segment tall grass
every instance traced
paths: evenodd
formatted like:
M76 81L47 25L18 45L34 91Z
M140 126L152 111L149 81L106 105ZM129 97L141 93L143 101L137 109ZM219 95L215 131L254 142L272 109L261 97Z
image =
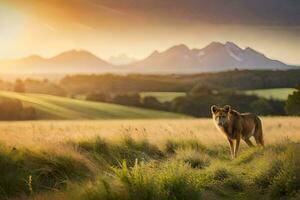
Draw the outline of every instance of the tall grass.
M125 199L127 200L138 199L219 199L288 199L297 198L300 190L300 161L299 157L300 149L300 143L288 142L280 145L286 147L277 149L276 145L272 147L260 148L252 148L251 150L242 152L238 160L228 161L204 154L193 157L196 152L193 150L178 150L171 155L166 152L167 158L159 161L153 160L148 162L136 160L135 165L130 168L124 159L120 167L113 167L113 171L107 176L103 175L98 178L98 182L87 189L82 198L90 200L105 199Z
M76 156L69 154L59 154L54 151L38 150L33 150L22 148L11 148L1 144L0 153L0 198L2 199L17 195L20 196L27 195L44 190L58 190L64 188L69 181L82 181L92 176L93 174L93 169L82 160Z
M0 199L14 198L39 200L52 199L114 200L153 199L171 200L190 199L293 199L299 198L300 184L300 147L298 131L299 129L298 118L267 118L264 124L266 147L249 148L242 143L239 156L235 160L231 159L228 145L222 135L216 131L210 120L142 121L134 121L90 122L47 122L7 123L6 126L0 124L0 132L2 143L0 150ZM15 133L20 130L24 130L21 135Z

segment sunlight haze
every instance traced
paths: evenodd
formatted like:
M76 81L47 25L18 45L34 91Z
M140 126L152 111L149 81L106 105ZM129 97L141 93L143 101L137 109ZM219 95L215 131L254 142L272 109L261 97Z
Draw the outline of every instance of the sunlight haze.
M1 43L0 54L0 59L18 58L36 54L46 57L50 57L71 49L82 49L87 50L106 60L113 56L124 54L139 59L145 58L155 50L162 51L174 45L185 44L191 48L201 48L213 41L218 41L222 42L231 41L242 47L250 46L270 57L291 64L300 64L299 55L300 34L299 19L293 21L287 16L279 17L274 14L274 18L283 19L274 24L271 19L261 17L249 18L246 13L244 18L236 19L236 13L232 12L232 17L222 12L215 15L225 16L224 20L215 20L212 16L206 15L204 6L211 9L212 4L208 5L205 1L193 2L199 6L199 14L196 9L191 8L192 0L190 4L177 0L173 2L168 0L155 4L145 1L126 3L126 1L80 0L72 0L68 1L58 0L39 1L35 0L22 1L12 0L0 0L0 39ZM220 10L217 6L212 9ZM245 8L241 7L239 13ZM152 13L147 8L151 8Z

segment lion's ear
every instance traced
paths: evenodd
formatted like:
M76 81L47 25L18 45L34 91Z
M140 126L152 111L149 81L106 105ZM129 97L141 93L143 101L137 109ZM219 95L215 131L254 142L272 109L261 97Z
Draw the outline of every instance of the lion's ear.
M213 114L216 113L216 112L218 108L216 105L212 105L211 107L211 111Z
M225 104L224 109L227 113L231 111L231 106L230 105L226 105Z

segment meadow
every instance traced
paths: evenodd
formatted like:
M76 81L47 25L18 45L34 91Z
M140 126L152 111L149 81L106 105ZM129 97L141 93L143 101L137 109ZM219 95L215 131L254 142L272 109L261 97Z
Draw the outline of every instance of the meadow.
M124 119L137 118L141 119L146 118L185 118L188 116L173 113L153 110L133 107L119 105L115 104L98 102L94 102L51 95L30 93L20 93L5 91L0 91L0 97L6 97L19 100L26 106L30 106L36 109L38 119Z
M287 100L288 96L288 95L293 94L294 90L295 91L297 90L293 88L273 88L271 89L262 89L248 90L247 89L246 94L252 95L256 95L260 97L262 97L268 99L272 98L274 99L283 100Z
M288 96L289 95L293 93L293 92L297 90L293 88L273 88L269 89L264 89L244 90L246 91L241 90L241 92L244 92L249 95L255 95L263 98L270 99L283 100L287 100ZM182 96L186 95L185 94L184 92L141 92L140 94L142 97L151 96L155 97L161 102L171 101L176 98Z
M0 138L1 143L0 152L0 199L81 199L85 200L120 199L209 199L298 199L300 195L300 161L299 157L300 149L300 118L294 117L262 117L266 147L248 148L243 142L238 158L232 160L229 155L229 149L223 135L216 130L211 119L175 119L153 120L112 120L38 121L16 122L0 122Z

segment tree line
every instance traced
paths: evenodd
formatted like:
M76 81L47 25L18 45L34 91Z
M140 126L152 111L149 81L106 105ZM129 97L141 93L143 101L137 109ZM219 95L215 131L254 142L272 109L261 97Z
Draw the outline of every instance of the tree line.
M299 84L300 70L275 71L267 70L238 70L214 73L205 73L189 75L149 75L135 74L123 75L109 74L73 75L68 75L56 82L47 80L48 79L40 80L27 79L23 80L19 79L14 82L4 81L0 80L0 89L20 92L41 93L62 96L72 96L80 94L99 93L111 94L126 93L135 93L151 91L164 92L188 92L196 85L202 85L206 87L218 89L228 89L243 90L256 89L279 88L289 88L294 87Z
M131 93L110 95L106 95L102 93L92 93L86 96L86 100L92 101L96 101L120 104L123 105L140 107L173 112L180 113L197 117L211 117L210 108L211 105L224 105L229 104L239 111L244 112L253 112L260 115L286 115L285 106L285 102L272 99L266 99L253 95L248 95L232 90L218 90L200 86L196 86L184 96L178 97L170 101L164 102L160 102L156 97L150 96L142 97L137 93Z
M208 108L213 104L217 104L222 105L229 104L241 112L254 112L260 115L300 115L300 94L299 90L300 86L300 70L274 71L265 71L235 70L235 71L212 73L206 73L190 75L142 75L138 74L122 75L105 74L99 75L79 75L67 76L58 82L51 82L46 79L42 80L25 79L25 80L18 79L14 82L0 81L0 89L21 92L41 93L62 96L68 96L73 97L79 94L85 95L87 100L105 102L146 108L181 113L198 117L206 117L210 116L210 112ZM5 120L32 119L36 119L36 112L34 108L28 107L24 107L20 101L16 100L1 99L0 109L1 107L0 119ZM253 89L257 89L294 87L297 85L298 90L288 97L286 102L273 99L266 99L251 95L247 95L241 92L242 90ZM186 92L185 96L179 97L167 102L160 102L157 98L149 96L141 97L138 93L147 91L168 92Z
M195 85L199 84L210 88L221 89L228 89L245 90L256 89L279 88L289 88L294 87L300 83L300 70L273 71L269 70L234 70L236 71L231 71L215 73L207 73L188 75L143 75L139 74L121 75L110 74L92 75L80 75L66 76L59 82L59 86L65 90L69 94L78 95L76 94L101 93L134 93L150 91L165 92L189 92Z

